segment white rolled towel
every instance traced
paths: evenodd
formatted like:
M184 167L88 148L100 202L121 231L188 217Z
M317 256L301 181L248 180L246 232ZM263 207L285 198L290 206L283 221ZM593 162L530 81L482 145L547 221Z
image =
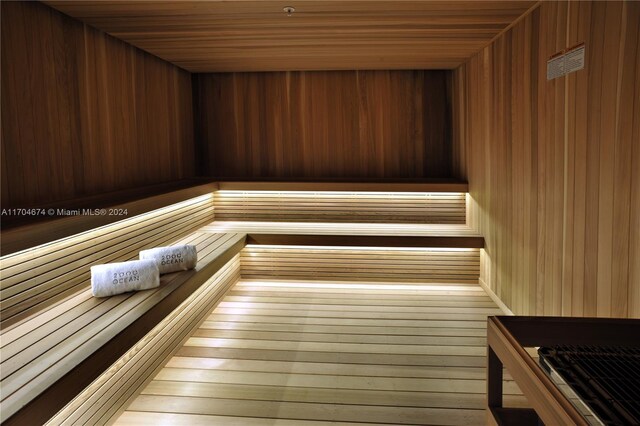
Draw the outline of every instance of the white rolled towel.
M132 261L107 264L91 266L91 278L92 294L96 297L105 297L131 291L144 290L154 288L159 286L159 271L155 261L149 260L138 260Z
M140 259L151 259L155 260L159 268L160 274L164 274L172 272L191 269L195 268L197 261L197 250L195 245L180 245L178 246L159 247L141 251L139 254Z

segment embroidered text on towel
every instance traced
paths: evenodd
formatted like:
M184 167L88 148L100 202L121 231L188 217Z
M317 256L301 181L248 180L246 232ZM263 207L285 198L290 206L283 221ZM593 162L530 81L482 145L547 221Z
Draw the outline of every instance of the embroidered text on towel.
M132 282L139 282L140 278L138 270L133 270L124 272L114 273L113 280L113 285L120 284L124 284Z
M184 262L184 260L181 253L177 253L179 254L163 255L161 258L161 265L166 265L182 263Z

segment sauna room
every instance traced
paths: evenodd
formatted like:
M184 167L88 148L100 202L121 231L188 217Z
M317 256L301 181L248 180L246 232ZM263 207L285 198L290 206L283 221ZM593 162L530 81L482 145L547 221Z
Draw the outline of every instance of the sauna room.
M228 426L418 425L615 426L640 424L640 1L223 0L47 1L1 1L0 422L4 425L219 425Z

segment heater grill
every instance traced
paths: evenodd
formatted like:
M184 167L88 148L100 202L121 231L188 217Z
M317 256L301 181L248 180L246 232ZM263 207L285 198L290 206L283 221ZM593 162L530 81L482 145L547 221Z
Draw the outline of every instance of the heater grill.
M640 347L631 348L599 346L566 346L560 345L551 347L541 347L538 351L542 365L546 368L552 367L571 388L605 425L640 425Z

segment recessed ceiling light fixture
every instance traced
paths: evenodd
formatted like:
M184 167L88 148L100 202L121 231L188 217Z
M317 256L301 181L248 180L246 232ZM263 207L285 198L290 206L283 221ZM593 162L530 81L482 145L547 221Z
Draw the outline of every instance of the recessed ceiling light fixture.
M291 6L285 6L283 9L285 13L286 13L288 17L292 16L293 12L295 12L295 8Z

